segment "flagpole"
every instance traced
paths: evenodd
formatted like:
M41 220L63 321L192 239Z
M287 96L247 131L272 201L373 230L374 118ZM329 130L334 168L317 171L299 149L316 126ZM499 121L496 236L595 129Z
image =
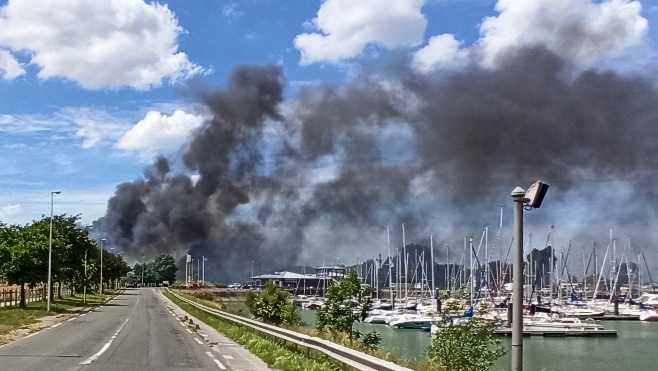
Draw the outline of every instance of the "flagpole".
M202 258L202 285L205 285L205 264L206 258L204 255Z

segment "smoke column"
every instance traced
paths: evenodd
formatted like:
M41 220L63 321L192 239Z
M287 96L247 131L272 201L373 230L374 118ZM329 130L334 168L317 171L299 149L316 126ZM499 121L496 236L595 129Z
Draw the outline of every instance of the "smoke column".
M253 260L264 274L296 264L351 263L386 253L386 224L391 225L393 247L401 246L399 224L405 223L408 242L425 242L431 232L439 252L447 244L460 247L465 235L479 236L485 225L498 226L499 205L504 205L506 228L511 229L511 190L518 185L526 188L538 178L552 185L541 209L526 213L526 227L542 240L553 224L566 245L570 239L587 248L597 239L604 247L611 227L623 238L633 235L634 245L651 255L656 218L655 195L658 136L658 93L651 79L640 76L629 77L603 70L577 71L561 58L541 47L512 50L501 58L496 69L473 66L458 72L422 76L400 66L373 73L364 73L348 85L307 87L293 98L284 99L285 83L282 68L269 66L238 66L231 72L226 89L200 95L214 116L191 137L180 158L157 158L140 179L119 185L108 204L107 214L94 224L130 257L170 252L180 258L188 251L196 257L208 256L206 272L216 272L209 278L227 281L247 277Z

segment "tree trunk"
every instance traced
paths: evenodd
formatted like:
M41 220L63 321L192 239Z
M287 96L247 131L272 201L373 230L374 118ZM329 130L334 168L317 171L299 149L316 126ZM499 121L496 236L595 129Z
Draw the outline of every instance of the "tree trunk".
M58 290L57 289L58 299L63 299L62 296L62 287L61 282L57 282Z
M24 308L26 307L25 294L25 283L23 282L21 282L20 287L20 298L19 307Z

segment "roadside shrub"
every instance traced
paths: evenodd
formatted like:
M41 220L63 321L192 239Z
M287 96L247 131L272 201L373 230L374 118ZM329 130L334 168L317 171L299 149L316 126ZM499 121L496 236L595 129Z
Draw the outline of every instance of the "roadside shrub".
M249 309L255 318L267 323L278 325L296 326L302 323L300 314L294 304L288 300L288 293L282 290L272 283L268 283L262 291L256 292L250 292L247 294L246 303Z

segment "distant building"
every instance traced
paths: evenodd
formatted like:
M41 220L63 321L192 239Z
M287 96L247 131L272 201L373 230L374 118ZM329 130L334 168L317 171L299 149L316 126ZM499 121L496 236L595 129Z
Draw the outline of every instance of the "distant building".
M268 282L272 282L277 286L288 290L294 293L299 293L315 295L322 295L328 286L335 282L339 281L345 277L347 269L343 266L337 265L335 266L322 266L316 268L316 274L302 274L291 272L276 272L273 274L263 274L250 277L251 281L259 287L265 286Z

